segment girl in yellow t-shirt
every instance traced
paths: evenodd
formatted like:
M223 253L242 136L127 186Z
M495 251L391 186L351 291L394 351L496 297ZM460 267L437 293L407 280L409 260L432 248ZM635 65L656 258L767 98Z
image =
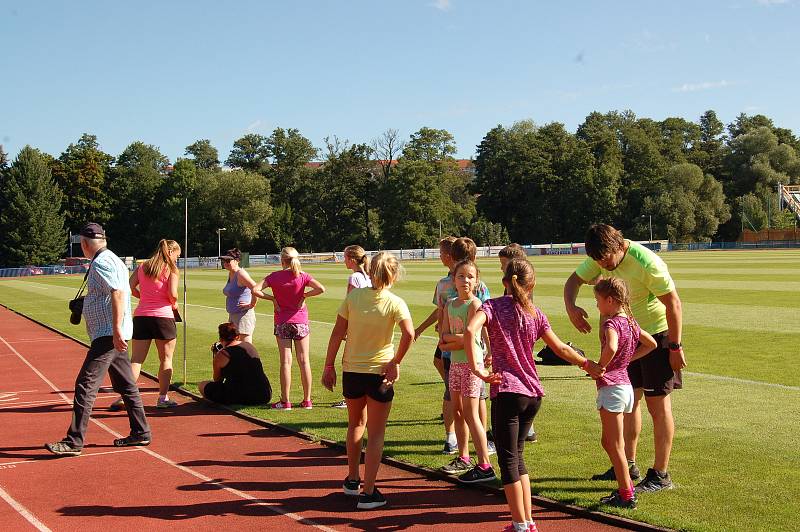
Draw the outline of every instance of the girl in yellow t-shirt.
M346 495L359 495L357 508L370 509L386 505L386 500L374 485L381 461L385 429L394 393L393 384L399 377L399 365L414 339L414 329L409 310L405 302L389 290L398 279L402 268L395 256L387 252L380 252L371 261L369 270L372 287L357 288L350 291L338 310L337 320L330 337L322 380L323 386L332 391L337 379L334 363L341 343L346 338L342 364L342 387L348 410L348 427L346 443L348 460L348 474L344 481L343 490ZM359 490L360 484L359 467L363 436L365 427L369 434L366 451L363 491ZM400 325L401 339L395 351L392 341L395 324Z

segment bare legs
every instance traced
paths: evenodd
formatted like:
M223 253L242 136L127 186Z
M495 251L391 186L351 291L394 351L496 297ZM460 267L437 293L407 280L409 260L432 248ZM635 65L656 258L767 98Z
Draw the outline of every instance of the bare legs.
M155 342L159 357L159 369L158 373L159 389L160 396L163 397L167 395L171 381L173 371L172 362L174 352L176 344L176 339L166 340L162 340L156 339ZM131 365L134 382L138 380L141 372L141 368L146 358L150 348L151 340L131 340L132 346Z
M297 361L300 369L302 388L303 386L303 397L305 401L311 401L311 394L312 376L309 357L310 339L310 335L308 335L299 340L283 339L276 336L280 360L280 381L281 393L280 400L283 402L289 402L289 397L291 385L292 345L294 343Z
M366 396L358 399L346 399L348 411L348 428L346 440L348 463L348 478L353 481L359 478L359 469L363 437L365 429L369 436L365 456L364 493L372 494L381 461L386 424L391 408L391 402L381 403Z

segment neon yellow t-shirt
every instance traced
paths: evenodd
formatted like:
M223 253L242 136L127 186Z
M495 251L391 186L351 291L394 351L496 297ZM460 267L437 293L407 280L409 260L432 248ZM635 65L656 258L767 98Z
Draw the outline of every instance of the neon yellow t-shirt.
M379 291L371 288L357 288L350 292L339 308L338 314L348 321L347 336L343 358L343 371L361 373L381 374L385 365L394 357L393 332L395 325L406 319L411 319L411 315L405 301L385 288Z
M666 308L657 298L675 290L675 285L663 260L651 250L639 244L626 239L629 248L619 265L612 271L602 269L591 257L587 257L575 271L576 275L585 282L589 283L598 277L618 277L627 282L630 291L631 310L641 328L651 334L656 334L667 330Z

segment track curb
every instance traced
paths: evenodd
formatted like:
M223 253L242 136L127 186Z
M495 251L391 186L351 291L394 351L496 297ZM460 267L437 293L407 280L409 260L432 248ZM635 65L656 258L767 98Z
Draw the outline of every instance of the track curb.
M658 526L561 502L532 494L532 501L543 508L558 511L581 518L630 530L649 532L672 532L673 529ZM259 426L275 430L341 451L346 452L345 446L337 441L326 439L241 412L229 406L212 402L195 393L185 389L176 384L171 384L170 389L203 404L226 411L239 418ZM436 470L383 455L382 463L432 479L447 482L460 488L475 489L503 496L503 491L500 487L476 484L466 485L460 483L452 477ZM67 333L0 303L0 306L34 323L88 348L87 343ZM145 371L141 371L141 374L157 383L157 377Z

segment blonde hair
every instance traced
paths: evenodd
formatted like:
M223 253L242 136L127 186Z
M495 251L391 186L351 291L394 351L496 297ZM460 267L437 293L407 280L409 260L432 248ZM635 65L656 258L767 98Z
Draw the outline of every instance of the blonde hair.
M594 293L602 297L610 297L615 301L619 303L630 322L636 323L630 305L630 292L627 284L624 280L617 277L601 278L594 286Z
M285 247L281 250L280 255L282 267L291 269L295 277L299 276L302 271L298 253L296 249L292 247Z
M177 265L170 254L176 250L180 253L180 246L175 240L170 240L162 239L149 259L142 264L143 272L148 278L155 280L161 275L165 268L169 269L170 273L178 273Z
M456 241L456 237L448 236L443 238L439 241L439 245L440 253L445 253L443 254L451 255L452 251L452 244Z
M535 272L533 266L525 259L512 259L506 267L503 279L507 283L509 295L511 295L517 304L521 306L527 313L533 316L537 316L537 313L531 299L532 292L535 285Z
M366 254L365 250L360 245L349 245L344 250L344 256L354 261L359 267L364 274L368 274L370 262L369 258Z
M374 290L380 290L386 288L394 284L401 276L403 272L403 267L392 253L386 251L382 251L375 255L370 262L370 269L369 273Z

